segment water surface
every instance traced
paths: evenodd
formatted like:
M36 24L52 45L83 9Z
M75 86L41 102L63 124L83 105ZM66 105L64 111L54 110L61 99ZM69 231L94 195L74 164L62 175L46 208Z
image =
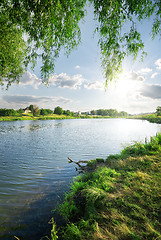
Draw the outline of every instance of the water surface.
M94 159L98 157L105 158L110 154L119 153L123 147L136 141L144 141L145 137L149 138L161 130L161 125L147 122L142 120L114 119L77 119L73 120L60 120L30 121L0 122L0 239L7 240L15 239L14 236L20 237L22 239L38 240L43 236L49 234L51 226L47 223L53 215L59 223L60 219L51 211L61 199L63 194L68 188L69 184L77 173L73 164L69 164L67 157L77 160L87 160Z

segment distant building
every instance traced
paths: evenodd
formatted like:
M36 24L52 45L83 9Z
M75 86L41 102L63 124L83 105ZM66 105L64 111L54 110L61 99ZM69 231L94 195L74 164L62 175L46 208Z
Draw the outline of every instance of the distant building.
M23 112L27 114L31 112L29 108L30 107L26 107L27 108L23 109L25 111Z
M77 111L79 112L75 112L75 114L81 115L81 111Z

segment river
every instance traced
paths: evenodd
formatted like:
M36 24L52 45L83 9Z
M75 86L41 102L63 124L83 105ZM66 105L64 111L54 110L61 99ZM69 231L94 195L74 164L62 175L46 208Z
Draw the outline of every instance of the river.
M97 158L105 158L110 154L115 154L120 152L123 147L136 141L144 142L145 138L149 139L150 137L161 131L161 125L142 120L124 119L73 119L68 120L25 121L5 122L0 122L0 239L7 240L15 240L14 236L18 237L22 240L38 240L45 235L49 236L51 227L48 223L53 216L60 225L62 221L53 210L63 197L64 192L68 190L69 185L72 181L73 177L77 175L74 164L69 164L67 157L77 160L89 160Z

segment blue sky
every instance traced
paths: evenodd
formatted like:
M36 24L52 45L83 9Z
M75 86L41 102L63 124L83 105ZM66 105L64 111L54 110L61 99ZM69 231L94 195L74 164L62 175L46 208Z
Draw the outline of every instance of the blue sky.
M114 108L121 112L123 110L129 113L135 113L154 112L157 106L161 106L161 53L160 48L161 42L157 36L153 41L150 35L151 21L147 20L137 26L138 30L142 33L142 38L145 44L145 50L148 54L148 56L144 58L144 62L141 62L139 55L136 61L133 61L131 57L125 59L123 63L123 72L119 77L117 81L110 84L107 90L105 92L104 85L105 80L102 73L100 57L99 52L99 48L97 44L98 39L96 35L93 38L93 31L95 27L95 23L93 20L92 10L90 7L84 23L81 23L82 41L80 45L72 52L68 58L61 52L59 59L56 62L55 74L50 77L48 88L42 84L40 74L40 66L39 61L33 73L30 69L23 74L19 85L15 84L10 87L8 91L0 89L0 108L12 108L16 109L23 108L32 104L39 106L39 108L48 108L53 109L57 106L60 106L64 109L69 109L73 111L89 111L93 109L97 109L102 108L106 109L110 108Z

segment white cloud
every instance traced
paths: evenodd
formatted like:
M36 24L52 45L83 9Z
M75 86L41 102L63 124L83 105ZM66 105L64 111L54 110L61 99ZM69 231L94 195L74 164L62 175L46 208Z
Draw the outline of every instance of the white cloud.
M20 79L20 83L19 84L23 86L26 85L30 85L34 87L36 89L38 89L38 87L42 82L43 81L36 76L36 75L31 73L27 71L25 71Z
M161 70L161 59L158 59L155 63L156 66L157 64L157 69Z
M62 97L57 97L41 96L23 95L3 95L2 98L2 100L10 105L11 104L16 106L24 108L25 107L31 104L33 104L37 105L41 107L45 107L44 106L48 108L48 107L53 105L53 106L57 104L66 104L72 102L72 101L73 100Z
M61 88L67 88L74 89L81 88L79 87L83 84L84 80L81 74L77 74L77 75L70 76L65 73L62 73L58 75L56 74L52 75L49 79L49 85L52 85ZM34 87L36 89L38 89L39 85L43 84L42 83L42 79L39 79L36 75L31 73L27 71L26 72L25 71L20 79L20 85L23 86L30 85ZM78 65L77 68L79 67ZM45 82L44 83L45 85Z
M83 84L84 80L81 74L77 74L77 75L70 76L65 73L62 73L58 75L56 74L55 74L49 78L49 85L52 84L50 85L56 86L60 88L67 88L74 89L81 88L79 87Z
M151 77L152 79L156 77L158 74L157 72L156 72L152 74Z
M161 85L156 85L158 84L152 85L148 84L144 84L141 90L141 95L145 97L147 97L153 99L161 99Z
M141 74L146 74L152 72L152 69L148 68L143 68L137 72Z
M76 64L75 69L80 69L80 67L81 66L77 65Z
M101 90L105 90L105 86L103 82L99 82L98 81L90 83L84 85L85 88L88 89Z
M138 72L131 71L133 72L128 72L126 75L126 79L128 79L138 81L145 81L145 78L137 73Z

